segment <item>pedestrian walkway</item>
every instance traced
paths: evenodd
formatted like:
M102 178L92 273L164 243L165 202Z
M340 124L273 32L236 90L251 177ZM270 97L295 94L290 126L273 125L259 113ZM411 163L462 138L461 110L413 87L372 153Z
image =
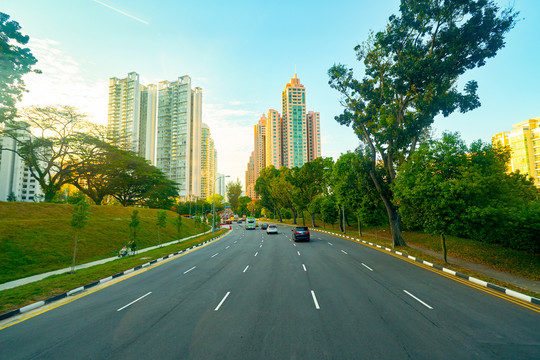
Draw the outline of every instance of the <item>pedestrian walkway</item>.
M0 285L0 291L9 289L17 287L23 285L41 280L50 276L65 273L71 271L71 267L67 267L69 268L65 268L44 273L24 278L19 279L1 284ZM173 241L159 245L146 248L137 251L137 253L141 253L162 247L182 242L201 235L206 234L212 231L212 229L204 233L195 235L185 238ZM118 259L118 255L113 257L107 258L99 260L84 264L76 265L75 270L82 269L102 264Z

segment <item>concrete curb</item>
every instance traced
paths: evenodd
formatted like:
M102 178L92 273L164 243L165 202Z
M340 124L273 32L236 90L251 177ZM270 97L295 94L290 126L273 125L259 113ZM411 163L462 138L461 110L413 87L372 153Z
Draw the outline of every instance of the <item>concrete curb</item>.
M452 275L469 281L481 286L483 286L500 292L523 301L538 305L540 305L540 299L523 294L476 278L463 274L417 258L392 249L363 240L322 230L310 228L310 230L320 232L354 241L359 243L363 243L382 250L393 253L417 262L423 264Z
M25 313L58 300L77 294L95 286L105 283L109 281L155 264L174 256L190 251L207 244L215 241L228 234L229 232L225 233L225 234L218 236L186 249L170 254L135 267L94 282L55 296L45 300L30 304L21 308L0 315L0 321L7 319L11 317Z

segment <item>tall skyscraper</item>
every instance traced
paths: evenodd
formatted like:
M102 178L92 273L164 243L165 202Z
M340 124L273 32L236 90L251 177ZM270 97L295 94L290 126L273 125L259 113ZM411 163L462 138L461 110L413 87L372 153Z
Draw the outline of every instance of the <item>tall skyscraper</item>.
M265 164L266 166L273 165L277 168L283 167L282 150L282 119L278 111L270 109L268 112L267 120L266 133L266 159Z
M157 85L152 84L145 86L139 83L139 75L132 71L125 79L111 78L109 86L109 102L108 135L115 145L123 149L132 151L148 160L159 169L171 180L177 182L180 196L184 200L202 197L201 163L202 149L202 88L191 89L191 78L185 75L172 82L162 81ZM217 160L216 150L212 148L211 161L215 172Z
M214 146L214 142L211 136L209 126L203 123L202 126L201 157L201 198L204 199L216 192L214 183L216 178L216 152Z
M513 172L518 171L522 174L527 174L534 179L534 182L537 187L540 187L540 117L538 117L514 124L512 130L496 134L492 139L492 143L504 146L509 146L511 151L511 157L508 166L508 171Z
M283 165L290 168L297 166L300 167L307 161L306 128L306 96L305 89L295 74L290 83L287 84L282 94L282 122L283 142L282 146L283 156Z
M320 131L320 113L318 112L309 111L306 115L306 124L307 132L306 130L307 157L307 161L309 162L321 156Z
M254 185L261 169L270 165L279 168L283 166L290 168L295 167L300 167L305 163L321 156L320 123L320 113L311 111L306 114L306 90L295 74L282 93L282 116L275 110L268 110L268 116L262 115L254 130L254 151L248 165L246 173L246 195L255 198Z
M140 135L140 113L141 87L139 83L139 75L135 72L130 72L127 77L123 79L119 79L115 77L110 78L109 87L108 122L107 131L108 129L108 137L113 140L115 145L124 150L132 151L140 155L139 151Z

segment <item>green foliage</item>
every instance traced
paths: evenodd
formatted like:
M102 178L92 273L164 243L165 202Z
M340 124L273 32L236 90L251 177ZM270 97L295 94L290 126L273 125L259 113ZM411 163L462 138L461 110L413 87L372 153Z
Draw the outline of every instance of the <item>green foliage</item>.
M136 240L137 234L137 230L140 224L139 211L139 210L134 209L131 215L131 221L129 224L129 237L131 241L135 242Z
M17 201L16 197L14 193L15 192L10 192L10 194L8 196L7 201L9 202L13 202Z
M157 219L156 224L158 227L159 228L165 228L166 224L167 216L167 212L163 210L158 210L157 213Z
M91 214L89 210L90 206L84 197L83 199L78 200L80 201L73 205L73 211L71 223L71 226L76 229L79 230L86 226L89 219L90 214Z
M242 196L239 198L238 205L238 212L242 214L247 214L252 212L248 209L248 204L250 204L252 200L250 197L246 196Z
M182 225L182 216L179 214L178 213L176 220L176 226L178 234L179 236L180 234L180 233Z
M494 2L470 0L456 1L414 0L403 0L400 7L401 14L391 16L385 29L372 35L366 43L355 48L358 60L363 62L366 76L360 81L355 79L352 69L340 64L332 66L328 72L330 86L340 92L345 111L335 119L341 124L351 126L368 150L371 157L370 176L386 208L393 237L394 245L406 245L401 235L399 214L392 200L392 184L396 177L396 166L407 160L438 114L447 116L457 110L466 112L480 106L476 91L478 86L475 81L468 82L461 93L455 85L467 70L482 66L504 46L504 36L514 26L518 13L509 8L501 12ZM384 176L380 179L375 172L378 158L384 163Z
M241 195L242 191L242 185L238 179L237 180L236 182L229 182L227 185L227 196L232 210L236 213L238 212L239 199Z
M80 133L88 130L91 125L87 120L85 115L77 112L75 108L67 106L56 107L52 106L41 107L35 106L20 110L19 121L7 121L0 135L8 137L14 140L16 144L15 152L24 162L29 169L31 175L39 184L45 196L44 200L48 203L52 201L63 185L70 182L70 174L79 161L74 153L79 144L77 140Z
M86 200L86 196L83 192L79 191L69 195L67 199L67 202L70 204L76 204L80 202L80 201L84 199Z
M333 226L336 222L338 220L339 214L338 206L335 195L327 195L324 199L321 205L321 217L324 223L328 223Z
M15 119L17 114L16 103L21 100L22 94L26 91L23 76L30 72L40 73L40 70L32 70L33 65L37 63L29 48L21 47L29 42L29 37L22 34L20 25L15 21L9 20L10 16L4 13L0 12L0 82L0 123Z
M432 234L467 237L485 242L499 243L512 248L539 252L540 246L537 234L538 227L539 207L537 199L538 192L533 183L521 174L506 174L507 151L481 142L475 142L468 149L457 133L444 133L442 140L425 142L410 159L399 168L399 173L393 188L396 202L399 206L405 225L413 229L421 229Z
M290 210L286 208L282 208L281 210L280 208L280 214L282 219L287 219L285 220L291 219L293 214L292 214L291 210Z

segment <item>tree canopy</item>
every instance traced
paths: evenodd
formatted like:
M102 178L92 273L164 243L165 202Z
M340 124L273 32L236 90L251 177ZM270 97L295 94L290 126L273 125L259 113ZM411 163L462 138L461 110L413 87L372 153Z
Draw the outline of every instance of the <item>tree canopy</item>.
M242 193L242 185L239 180L238 178L235 182L229 182L227 185L226 189L227 193L227 197L228 199L232 210L236 213L238 212L239 199Z
M21 28L18 22L10 20L10 16L4 13L0 12L0 123L13 119L17 116L16 103L21 100L22 94L26 91L24 82L22 76L30 72L40 73L40 71L31 68L37 63L37 60L32 54L29 48L22 47L27 44L29 40L29 36L21 34Z
M354 47L358 60L363 62L366 74L362 80L356 80L352 70L341 64L333 65L328 72L330 86L340 92L345 111L335 119L341 124L351 126L360 139L367 147L371 156L370 176L386 208L392 233L394 245L406 245L401 235L399 214L392 201L391 185L396 177L396 166L409 158L437 115L447 116L457 110L466 112L481 106L476 92L479 85L473 80L465 84L461 92L458 88L460 77L469 70L483 66L488 58L494 57L503 46L506 33L514 26L518 13L511 9L500 10L493 1L483 0L441 1L431 0L401 0L400 15L391 15L385 29L371 35L365 43ZM379 159L384 165L385 175L381 181L376 177L375 168Z

